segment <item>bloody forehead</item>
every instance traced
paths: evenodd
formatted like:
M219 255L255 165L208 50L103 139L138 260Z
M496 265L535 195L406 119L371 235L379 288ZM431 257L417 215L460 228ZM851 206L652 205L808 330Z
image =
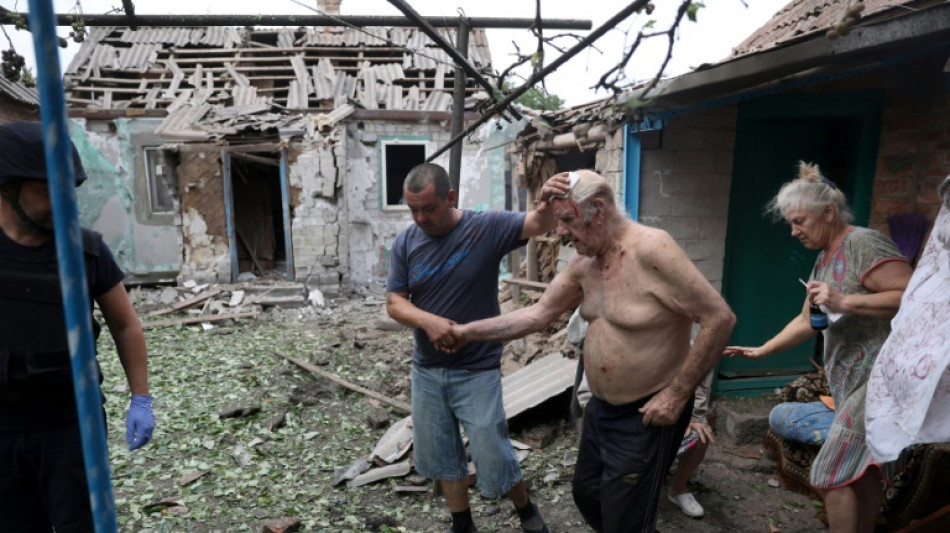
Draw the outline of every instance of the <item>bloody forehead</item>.
M553 200L552 201L552 207L556 218L562 218L579 217L580 215L579 209L576 202L572 199L568 198L558 198Z

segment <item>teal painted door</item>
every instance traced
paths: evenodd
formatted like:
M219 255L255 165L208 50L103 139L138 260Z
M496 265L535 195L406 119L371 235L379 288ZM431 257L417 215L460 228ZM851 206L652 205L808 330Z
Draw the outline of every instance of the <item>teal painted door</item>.
M842 100L840 95L802 95L760 99L739 108L729 214L723 293L739 319L729 344L757 347L779 332L801 309L806 291L798 280L809 278L817 252L805 249L791 234L785 221L774 222L763 214L765 207L784 183L797 176L798 160L817 163L824 174L835 182L847 196L856 213L856 224L866 223L879 126L879 100L873 95L858 95ZM722 359L717 378L717 392L728 395L755 395L771 391L802 373L813 369L814 341L809 342L762 360Z

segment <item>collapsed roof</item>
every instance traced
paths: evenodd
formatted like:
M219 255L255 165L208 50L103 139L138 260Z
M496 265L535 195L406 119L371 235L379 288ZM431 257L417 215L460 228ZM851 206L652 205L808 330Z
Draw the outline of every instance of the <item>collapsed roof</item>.
M199 123L215 109L219 126L221 114L232 116L230 133L249 125L241 117L263 112L285 115L292 111L329 110L349 104L367 109L447 111L452 105L454 63L452 59L418 28L378 28L313 27L260 29L239 27L156 27L133 29L122 27L93 27L64 75L66 102L70 109L99 110L166 110L180 132ZM467 56L474 69L491 76L491 59L484 30L476 29L471 32ZM488 97L470 78L466 86L466 96ZM455 42L455 28L438 29L447 42Z

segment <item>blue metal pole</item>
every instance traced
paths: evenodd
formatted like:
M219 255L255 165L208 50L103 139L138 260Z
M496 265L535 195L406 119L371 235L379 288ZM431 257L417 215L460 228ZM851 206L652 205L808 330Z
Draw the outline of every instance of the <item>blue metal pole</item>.
M111 483L102 409L91 327L90 305L82 254L82 243L77 208L71 146L68 134L66 112L52 5L52 0L30 0L29 19L37 62L37 73L50 193L54 216L55 238L73 378L82 438L84 460L96 533L113 533L118 531Z
M641 140L638 132L631 128L629 124L625 124L623 134L624 138L623 147L624 154L623 177L623 195L625 206L632 220L639 221L640 193Z

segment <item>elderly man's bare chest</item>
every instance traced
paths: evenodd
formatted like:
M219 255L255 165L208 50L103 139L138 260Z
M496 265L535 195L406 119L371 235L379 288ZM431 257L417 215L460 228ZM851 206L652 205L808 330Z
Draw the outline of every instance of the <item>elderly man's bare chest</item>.
M584 296L581 306L581 314L589 321L604 319L615 327L631 330L643 329L667 320L668 311L656 297L655 292L656 280L649 272L645 272L635 261L626 261L621 256L618 260L601 266L593 263L584 271L581 281Z

